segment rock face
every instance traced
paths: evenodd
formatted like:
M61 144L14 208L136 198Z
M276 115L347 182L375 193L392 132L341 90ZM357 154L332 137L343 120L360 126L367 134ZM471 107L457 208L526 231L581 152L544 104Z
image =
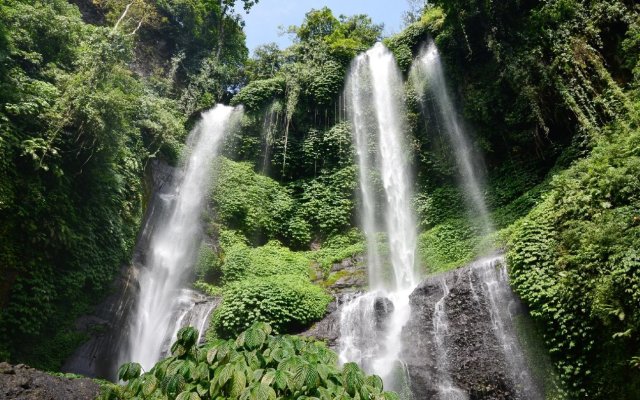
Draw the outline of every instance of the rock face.
M402 333L402 340L405 344L401 358L405 361L414 400L430 399L463 400L543 400L541 385L533 378L515 332L514 320L518 318L527 318L527 313L509 287L503 256L498 255L473 262L469 266L427 278L415 289L410 298L411 318ZM333 350L339 351L341 306L364 289L364 285L331 287L337 300L331 304L326 317L302 334L326 341ZM392 310L392 305L382 299L375 299L373 317L377 326L383 326ZM347 269L340 264L334 264L335 273Z
M320 321L316 323L309 329L300 333L300 335L314 338L325 342L329 348L333 349L334 351L338 349L339 344L340 324L340 315L338 303L338 299L328 305L327 315Z
M154 160L151 165L150 172L147 176L147 190L151 193L144 220L133 255L131 264L123 266L112 286L111 294L97 306L91 315L81 316L76 322L76 328L81 332L88 334L90 339L79 347L65 363L61 371L112 380L116 378L116 374L120 361L120 350L127 340L126 336L129 313L133 308L138 290L136 277L145 259L144 249L148 247L149 239L155 227L153 222L157 220L156 216L162 213L164 204L163 197L169 188L174 169L165 163Z
M21 364L13 366L3 362L0 365L0 400L18 399L23 400L94 400L98 395L100 390L99 385L90 379L85 378L81 379L72 379L57 377L42 372Z
M338 278L328 288L331 292L337 296L347 293L351 293L355 291L361 291L367 284L366 271L365 269L364 258L360 256L346 258L339 263L334 263L331 268L329 278L330 278L335 274Z
M518 343L513 321L519 314L527 314L508 287L502 257L497 256L475 262L469 266L430 278L422 282L411 295L412 318L403 331L403 342L412 344L404 348L402 357L407 364L412 390L417 399L440 399L447 390L457 391L455 399L537 400L543 398L539 385L535 382L527 368L526 361ZM437 319L435 315L436 304L442 299L448 289L448 293L444 299L444 319Z
M333 295L335 299L328 307L326 316L320 321L316 323L309 329L299 334L313 338L326 342L329 347L337 352L339 346L340 326L340 308L343 303L356 294L362 292L367 283L364 260L363 256L354 256L333 264L330 270L329 279L337 277L327 288Z

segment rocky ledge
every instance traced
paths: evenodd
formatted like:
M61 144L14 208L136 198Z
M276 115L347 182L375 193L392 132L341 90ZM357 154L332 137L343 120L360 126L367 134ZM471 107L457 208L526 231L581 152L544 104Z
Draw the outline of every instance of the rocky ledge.
M425 279L409 297L413 316L402 332L403 340L413 344L404 349L402 357L406 363L410 378L412 392L421 394L424 399L440 398L447 392L461 394L460 398L490 400L543 400L540 383L536 381L529 370L526 355L520 345L515 329L514 323L517 318L527 318L527 312L509 287L503 257L497 256L478 260L468 266Z
M325 280L321 275L316 283L324 285L327 289L334 297L334 301L328 305L326 317L316 323L309 329L299 335L311 337L325 342L332 349L337 351L339 346L340 322L340 306L346 301L356 295L363 292L366 286L367 282L364 257L358 255L343 260L332 265Z
M92 400L98 396L100 389L99 385L94 381L88 378L72 379L54 376L27 366L23 364L11 365L3 361L0 365L0 400Z
M509 287L503 256L498 255L477 260L466 267L428 277L421 282L410 296L411 318L402 331L402 341L412 345L405 347L401 356L405 363L409 377L410 387L415 399L523 400L543 400L542 388L529 369L529 361L519 342L514 323L520 318L527 318L527 312ZM331 348L338 351L340 330L340 307L366 289L360 276L364 271L354 267L359 264L347 260L332 267L332 274L341 274L327 286L337 298L329 307L326 317L302 334L326 341ZM380 298L373 303L373 314L376 319L376 325L384 325L391 311L388 299Z

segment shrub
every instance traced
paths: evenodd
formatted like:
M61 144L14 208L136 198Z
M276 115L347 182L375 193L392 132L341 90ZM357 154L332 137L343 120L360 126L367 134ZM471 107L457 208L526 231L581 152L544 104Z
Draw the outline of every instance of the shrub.
M451 219L437 225L431 229L424 232L419 235L418 240L417 252L421 265L429 272L435 272L442 271L461 266L477 255L477 248L480 242L480 238L477 232L469 225L467 220L461 219Z
M221 271L221 261L215 251L211 247L210 245L202 243L200 247L195 267L196 273L197 280L212 281L220 277Z
M513 286L530 308L532 316L541 326L555 365L571 397L634 399L640 392L640 380L633 366L640 349L637 333L640 328L640 314L637 306L640 301L640 256L637 250L640 246L640 180L640 132L614 126L618 133L609 138L601 138L591 156L576 163L566 171L556 176L544 201L511 229L508 257Z
M294 275L303 278L308 277L310 260L302 253L298 252L294 252L283 246L277 241L271 241L264 245L253 248L241 243L237 243L225 250L225 259L222 267L223 277L225 283L247 278L260 277L265 277L275 275Z
M321 288L296 275L278 275L274 276L251 278L229 284L224 291L224 300L215 313L212 324L220 337L230 337L249 327L254 321L261 321L269 323L277 333L300 329L323 317L326 312L326 307L332 299Z
M319 264L326 273L332 264L365 252L365 239L361 232L356 229L353 229L344 234L331 236L324 242L319 250L307 252L308 257Z
M275 77L273 78L265 79L252 82L243 88L232 100L232 105L244 105L246 109L255 111L265 107L274 100L284 94L285 84L285 80L281 77Z
M203 346L196 346L198 331L191 327L183 328L178 332L177 340L172 347L172 356L160 361L149 371L143 374L140 365L135 363L124 364L119 371L119 378L128 382L126 386L109 385L102 392L100 400L133 399L175 399L179 400L200 399L223 399L264 400L313 398L321 400L350 399L369 399L392 400L399 399L396 394L383 391L382 379L377 376L366 376L355 363L347 363L340 369L337 364L337 355L320 342L294 336L273 336L271 327L264 323L256 323L233 340L216 340Z
M259 242L267 238L274 238L278 236L287 236L287 222L294 206L293 200L286 189L270 178L255 173L251 164L236 162L220 157L217 169L217 177L211 193L212 202L218 218L227 225L244 233L247 238L254 242Z
M341 231L350 225L354 206L353 195L356 183L355 178L355 170L353 165L330 173L325 174L302 184L303 193L300 201L301 213L318 232L327 236Z

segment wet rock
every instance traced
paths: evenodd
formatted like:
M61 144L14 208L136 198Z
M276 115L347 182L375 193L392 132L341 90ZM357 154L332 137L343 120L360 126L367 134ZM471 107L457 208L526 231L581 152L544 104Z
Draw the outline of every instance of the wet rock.
M84 343L67 359L62 367L62 371L93 377L98 377L108 379L114 379L118 367L119 349L122 342L129 312L132 308L137 288L135 277L138 271L134 266L123 266L116 280L112 285L112 293L96 307L92 315L85 315L78 318L75 323L76 330L89 336L89 340Z
M317 340L323 341L333 350L337 351L340 331L339 327L340 319L340 315L338 307L338 301L334 301L328 305L326 316L320 321L316 323L309 329L299 334L302 336L311 337Z
M388 298L382 297L377 297L374 302L374 311L376 322L376 327L381 328L389 315L394 311L394 306L392 302Z
M90 400L94 399L98 396L100 389L99 385L91 379L86 378L76 379L72 379L53 376L21 364L13 366L4 362L0 364L0 400L11 400L15 399L26 400Z
M428 278L417 287L410 297L412 317L403 330L403 342L412 344L403 349L403 358L407 364L413 393L419 393L421 399L440 398L438 387L443 381L443 376L449 375L451 383L466 394L470 399L503 400L535 400L542 399L539 388L530 382L519 381L514 371L517 367L511 357L505 355L504 344L496 330L491 312L491 298L477 264ZM438 339L445 343L446 365L437 365L438 344L433 320L435 305L443 297L445 283L449 291L444 303L448 328L445 334ZM515 307L514 313L524 313L523 309ZM489 264L486 268L495 268Z
M343 294L347 293L351 293L363 290L367 284L366 269L363 257L359 256L353 256L345 259L338 263L333 264L328 277L325 280L326 287L330 292L339 297Z
M334 263L331 268L331 272L335 272L340 271L347 269L354 268L356 264L356 262L354 258L347 258L338 263Z
M363 273L351 273L339 278L336 282L329 287L330 290L334 292L342 292L358 290L366 286L367 282L366 277Z

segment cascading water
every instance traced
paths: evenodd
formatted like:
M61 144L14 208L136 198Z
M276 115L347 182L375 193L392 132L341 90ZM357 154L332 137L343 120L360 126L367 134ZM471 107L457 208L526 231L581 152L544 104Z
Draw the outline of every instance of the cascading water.
M474 211L483 234L490 235L494 230L481 188L482 176L482 162L474 156L467 136L449 94L438 50L432 41L426 48L421 57L414 61L411 70L411 78L424 104L425 93L430 93L443 129L455 154L456 163L460 174L462 185L470 206ZM503 255L478 260L468 268L469 287L472 297L476 303L486 305L490 316L495 337L500 345L502 354L509 365L510 379L514 389L522 398L533 399L542 398L527 367L524 354L519 343L511 316L514 314L511 309L520 303L510 288ZM444 295L436 304L433 318L435 346L438 369L438 391L442 399L467 399L467 394L454 386L449 372L446 313L444 308L449 294L446 284L443 280ZM474 279L480 280L478 289L474 285Z
M182 289L176 300L176 307L173 313L168 329L169 335L166 336L162 348L161 356L168 356L168 351L179 330L184 327L191 326L197 329L199 333L197 343L201 343L204 339L204 334L209 321L209 317L212 311L220 302L221 298L210 298L200 293L190 289Z
M484 234L492 233L493 227L481 188L481 180L482 162L474 154L467 135L449 94L438 50L434 43L430 42L421 56L413 63L410 75L421 98L424 99L425 88L432 94L444 132L455 154L456 163L461 177L462 185L470 205L474 210Z
M436 381L437 386L437 390L442 400L465 400L469 397L461 390L454 385L449 369L449 362L447 356L447 339L449 326L446 309L446 301L450 291L444 278L441 283L443 294L441 298L435 303L433 317L432 319L436 354L436 362L438 366L439 374Z
M478 260L472 264L470 270L477 275L483 284L482 289L487 300L493 328L498 341L502 347L502 351L510 367L511 379L517 392L522 393L523 398L534 400L543 398L528 368L526 358L518 340L514 324L513 316L521 305L519 300L509 286L509 280L504 256L500 255Z
M191 266L194 264L201 236L200 218L211 177L211 166L225 132L230 128L232 119L239 111L229 106L218 105L212 109L202 114L202 118L191 134L188 141L188 157L182 169L173 179L172 192L166 200L169 204L150 239L145 264L138 278L140 290L136 304L136 308L131 318L128 345L122 352L121 362L134 361L140 363L146 370L150 369L161 356L171 335L182 325L176 322L176 312L185 306L185 297L181 290L190 278ZM186 307L183 317L194 307ZM199 302L191 300L194 306Z
M279 123L281 111L281 105L277 101L273 101L266 111L264 115L261 134L262 148L262 161L261 172L266 175L271 162L272 148L275 140L275 136Z
M353 361L360 363L367 371L380 375L387 387L402 391L403 366L399 356L402 350L401 333L410 316L409 295L417 284L414 262L416 243L416 226L411 210L410 172L403 139L402 79L393 55L379 42L371 49L356 58L352 65L346 88L346 93L358 157L361 199L362 203L361 218L367 242L367 257L370 291L345 303L341 310L340 323L340 358L342 362ZM378 234L381 230L385 233L389 248L389 260L383 260L379 251ZM374 183L377 179L381 182L383 189L383 207L377 206ZM379 207L384 213L384 229L380 229L376 217ZM385 268L389 263L391 268Z

